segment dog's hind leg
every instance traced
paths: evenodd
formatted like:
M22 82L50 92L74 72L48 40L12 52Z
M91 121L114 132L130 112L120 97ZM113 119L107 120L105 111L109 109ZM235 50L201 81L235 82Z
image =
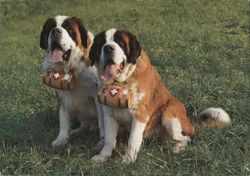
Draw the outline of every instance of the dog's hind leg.
M181 124L177 118L173 117L174 118L165 119L164 124L168 133L171 137L171 138L177 142L173 149L174 154L175 153L178 153L184 150L186 147L189 141L191 141L190 137L188 136L183 135L182 130Z
M184 150L185 150L186 147L189 141L191 141L190 135L191 137L194 133L194 128L192 124L189 120L186 115L186 112L184 107L181 103L174 99L172 103L171 101L163 113L162 120L162 124L166 129L168 134L171 138L177 142L173 149L173 153L178 153Z

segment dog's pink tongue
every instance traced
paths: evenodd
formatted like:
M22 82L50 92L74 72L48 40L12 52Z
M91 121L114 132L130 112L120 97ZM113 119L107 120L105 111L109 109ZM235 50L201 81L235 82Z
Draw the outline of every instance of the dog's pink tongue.
M54 63L61 62L63 61L62 57L64 53L63 52L62 50L56 49L54 50L53 51L49 60L49 61Z
M101 77L103 80L109 80L115 77L117 73L117 69L118 70L120 69L120 65L118 64L110 64L112 65L108 65L106 66L104 71Z

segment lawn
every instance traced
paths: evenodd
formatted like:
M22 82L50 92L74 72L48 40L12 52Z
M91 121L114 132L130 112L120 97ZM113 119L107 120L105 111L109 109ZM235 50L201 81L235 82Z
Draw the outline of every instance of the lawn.
M58 0L0 0L0 128L0 175L240 175L250 175L250 141L249 132L250 96L250 47L249 43L250 27L250 15L249 0L138 0L134 1L71 0L64 1ZM60 14L80 17L88 30L97 33L112 27L129 29L137 36L141 44L149 55L153 64L159 72L164 83L172 93L185 104L189 116L193 123L197 123L198 113L210 106L221 106L230 114L233 123L231 127L223 129L210 129L202 130L198 128L195 136L185 152L176 155L170 151L174 141L168 141L162 144L156 139L151 139L144 141L142 149L139 154L136 163L128 165L121 163L126 145L126 140L118 140L117 148L107 163L99 164L91 162L90 158L100 151L95 146L98 139L98 133L86 133L72 141L66 146L55 151L49 146L58 133L58 109L56 97L53 91L42 84L42 72L43 52L39 46L39 36L46 18Z

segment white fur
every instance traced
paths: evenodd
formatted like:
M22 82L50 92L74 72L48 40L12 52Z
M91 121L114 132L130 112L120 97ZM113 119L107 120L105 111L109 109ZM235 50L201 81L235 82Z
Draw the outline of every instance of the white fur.
M55 19L57 23L57 27L62 28L62 39L60 43L65 50L71 49L70 57L68 62L62 63L60 67L66 72L73 68L76 78L76 85L74 89L69 91L60 90L56 90L61 101L60 106L59 116L60 120L60 128L59 133L56 139L52 142L52 146L55 147L66 143L69 139L70 135L80 131L82 129L88 127L91 129L97 126L94 122L94 118L98 117L98 126L100 131L100 137L102 138L104 135L103 119L102 114L102 110L97 98L98 84L99 79L98 78L97 71L96 67L87 67L83 62L81 57L84 53L76 45L76 44L70 37L65 29L61 27L62 23L68 16L56 16ZM55 64L48 62L50 54L50 49L49 47L45 54L45 58L43 66L44 71L55 68ZM70 126L70 119L75 117L81 121L81 125L79 129L71 131ZM89 32L88 33L90 39L93 39L93 35ZM48 45L51 40L49 35Z
M201 116L205 115L210 117L211 118L215 119L219 121L229 125L231 124L231 120L228 114L224 109L220 108L219 108L212 107L208 108L201 113L200 116Z
M164 125L167 130L168 134L170 135L173 140L177 141L177 143L174 148L173 151L174 153L178 153L183 150L184 150L187 145L189 141L191 141L190 137L189 136L185 136L182 134L183 128L182 130L181 124L178 118L174 118L175 117L171 118L166 118L168 119L163 118L162 124Z
M93 32L92 34L89 30L88 33L88 35L91 41L95 40L94 39L94 37Z
M52 146L56 146L66 144L68 142L69 136L70 126L69 117L69 113L61 106L59 111L59 115L60 119L59 118L60 128L59 133L56 139L52 142Z
M62 15L58 15L54 17L56 18L55 19L57 23L57 27L60 27L64 21L64 20L68 18L68 16Z
M132 90L134 93L134 99L131 107L130 110L131 113L134 114L138 107L138 106L144 95L145 94L141 92L137 92L136 87L136 85L131 86L133 87Z
M107 42L112 42L114 38L114 35L117 30L115 28L111 28L113 29L110 29L105 32L106 36L106 42L109 43Z

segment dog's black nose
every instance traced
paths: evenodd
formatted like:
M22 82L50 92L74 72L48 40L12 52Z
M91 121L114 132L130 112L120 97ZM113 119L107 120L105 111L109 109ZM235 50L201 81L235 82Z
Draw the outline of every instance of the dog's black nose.
M109 45L105 45L107 46L104 46L104 52L106 53L110 53L114 50L114 46Z
M60 35L62 33L62 29L58 28L54 28L52 32L54 35Z

